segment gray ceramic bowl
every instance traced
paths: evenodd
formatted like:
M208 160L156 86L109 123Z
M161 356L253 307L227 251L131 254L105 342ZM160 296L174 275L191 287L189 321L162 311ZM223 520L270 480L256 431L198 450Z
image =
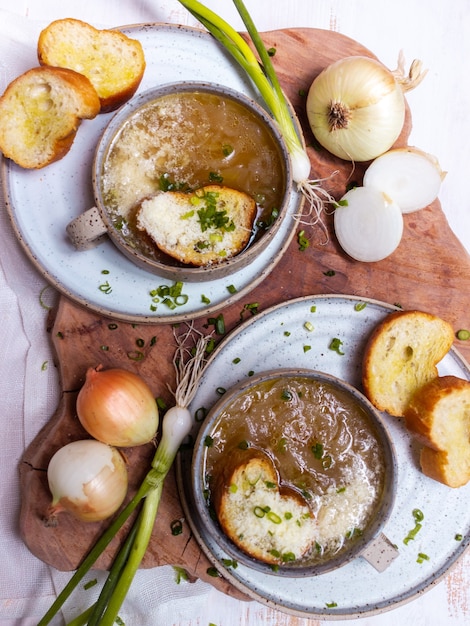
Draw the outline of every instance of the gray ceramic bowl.
M261 106L248 97L227 87L216 84L197 82L180 82L165 85L146 91L134 97L117 112L106 128L98 144L93 165L93 186L96 205L71 222L67 228L68 235L77 249L86 249L98 244L107 236L111 239L118 249L138 266L162 277L177 281L201 282L226 277L248 266L275 236L287 214L292 192L292 175L289 155L282 136L273 120ZM103 188L103 173L109 153L121 132L142 109L168 95L190 92L211 94L237 103L252 114L269 135L273 151L279 164L282 187L280 191L280 204L277 208L278 216L269 228L257 229L248 245L240 253L216 264L200 267L181 264L173 258L160 253L153 257L136 248L116 225L116 219L110 213L105 201L105 192ZM139 166L139 161L130 165L130 171ZM198 159L197 148L191 158ZM296 227L293 220L292 228Z
M218 546L239 563L261 572L274 575L292 577L313 576L341 567L353 559L362 556L380 572L386 569L399 553L382 532L393 508L397 482L397 469L394 447L381 415L359 391L344 381L322 372L302 369L271 370L257 375L227 391L210 411L201 426L194 449L191 474L192 486L192 505L203 529L202 535L209 536ZM307 384L327 386L334 393L338 393L348 402L353 402L373 431L381 461L381 480L370 518L360 534L336 553L324 558L318 558L314 548L306 558L280 564L276 567L249 555L232 541L223 531L218 521L216 508L213 504L214 458L219 458L219 469L233 462L233 457L238 455L233 448L225 449L239 422L226 421L224 425L230 424L229 432L220 437L223 420L239 420L227 416L227 410L231 409L234 415L243 411L243 420L249 420L244 413L248 398L255 388L259 391L265 383L269 386L279 381L287 387L293 379L299 379ZM250 448L260 446L264 449L263 439L267 434L259 435L250 427ZM285 413L281 408L270 417L279 423L285 420ZM278 459L275 463L282 482L284 469ZM273 442L268 453L272 458Z

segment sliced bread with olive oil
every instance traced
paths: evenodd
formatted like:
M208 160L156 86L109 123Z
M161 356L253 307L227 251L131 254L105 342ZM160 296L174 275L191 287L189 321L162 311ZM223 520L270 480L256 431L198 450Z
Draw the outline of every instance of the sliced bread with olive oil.
M470 381L450 375L436 378L420 388L413 396L405 412L406 426L423 445L420 455L420 462L423 473L437 481L454 488L467 484L470 480Z
M418 311L396 311L388 315L382 322L377 325L368 339L363 356L362 377L363 387L365 394L375 407L394 416L402 417L414 393L422 386L438 376L437 365L451 348L454 338L454 332L452 326L444 320L429 313Z
M148 234L160 250L183 263L195 266L205 266L217 264L236 255L244 249L250 240L257 209L255 201L248 195L240 191L220 185L208 185L190 193L174 191L162 192L143 200L137 210L137 227Z
M0 149L4 156L12 160L23 168L38 169L62 158L70 149L82 119L91 119L97 116L100 111L100 102L95 89L85 76L69 69L46 67L34 67L11 82L0 99Z
M100 30L81 20L70 18L55 20L40 32L37 48L38 60L41 65L69 68L87 76L97 91L101 105L101 112L108 112L116 109L134 95L142 79L146 65L144 52L140 41L131 38L117 30Z

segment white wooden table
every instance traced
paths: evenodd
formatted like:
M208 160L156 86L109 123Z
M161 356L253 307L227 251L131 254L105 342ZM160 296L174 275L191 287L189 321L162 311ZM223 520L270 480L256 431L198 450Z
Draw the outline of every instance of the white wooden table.
M396 65L399 50L403 49L406 59L420 58L430 70L424 83L407 97L412 112L413 128L409 143L437 156L443 169L448 172L440 194L441 204L452 229L470 252L470 197L468 186L470 163L470 83L465 64L470 57L470 5L467 0L454 0L450 3L439 0L310 0L245 0L260 31L292 27L310 27L334 30L355 39L372 51L392 70ZM2 361L0 392L1 419L17 420L18 426L5 429L8 444L0 469L5 477L2 492L1 524L0 555L4 557L0 575L0 619L9 626L34 624L49 605L56 586L66 579L37 564L36 559L25 550L15 532L15 522L18 510L16 464L24 448L51 414L57 400L57 382L52 368L44 372L40 365L52 358L44 328L44 317L37 307L37 294L43 283L23 258L3 215L0 232L0 323L6 329L0 335L1 354L11 356L8 368ZM100 28L145 22L170 22L191 25L197 24L176 0L133 0L127 3L110 0L15 0L0 0L0 91L11 79L7 51L1 47L1 37L8 35L34 47L36 34L47 22L64 17L77 17ZM162 605L158 622L143 615L134 622L143 626L159 623L165 626L243 626L264 624L274 626L313 626L320 621L293 617L255 602L239 602L212 590L208 586L163 590L169 575L155 572L153 581L147 577L142 583L143 607L156 588ZM412 624L416 626L463 626L470 623L470 557L468 553L452 572L423 595L386 613L356 620L358 626L391 626L397 624ZM243 27L230 0L207 0L206 4L241 31Z

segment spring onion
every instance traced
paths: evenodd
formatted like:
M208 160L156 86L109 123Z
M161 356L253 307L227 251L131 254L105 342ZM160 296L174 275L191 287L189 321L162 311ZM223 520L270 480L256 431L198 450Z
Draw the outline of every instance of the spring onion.
M206 346L211 337L199 333L194 350L190 349L187 343L193 336L194 330L191 325L187 331L176 337L177 345L173 361L176 374L176 389L172 391L176 404L166 412L162 424L162 434L150 468L135 495L121 511L97 541L50 608L37 625L44 626L49 624L76 587L91 568L135 510L140 506L139 513L128 535L115 559L96 603L73 621L79 624L111 626L117 621L119 611L140 565L149 544L161 497L164 482L180 446L189 433L193 422L192 417L187 407L193 398L204 370L206 359Z
M231 55L234 59L246 72L257 88L271 114L276 121L283 137L291 159L292 173L298 190L308 202L305 216L313 226L317 223L324 227L322 219L323 205L335 202L331 195L319 184L323 181L309 179L311 166L303 141L295 126L288 102L281 87L270 57L257 29L242 0L232 0L247 30L253 44L259 56L259 60L241 35L223 19L197 0L179 0L182 5L198 20Z

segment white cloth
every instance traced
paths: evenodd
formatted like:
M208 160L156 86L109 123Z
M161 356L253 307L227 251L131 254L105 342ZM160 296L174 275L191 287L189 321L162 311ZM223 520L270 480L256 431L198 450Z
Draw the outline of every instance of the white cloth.
M18 464L23 451L54 412L59 400L59 387L49 338L46 332L47 310L41 305L40 295L47 282L27 259L16 239L0 195L0 347L2 358L0 382L0 418L2 422L2 439L0 499L0 620L10 625L25 626L36 624L70 576L56 571L32 556L22 542L18 532L19 496ZM13 78L37 63L35 44L41 28L51 20L70 15L89 21L98 27L130 23L168 21L195 24L176 1L119 3L96 0L79 4L70 0L19 2L13 8L10 0L1 0L0 5L0 94ZM255 602L244 603L224 596L203 582L175 584L171 566L139 572L120 615L127 625L197 626L212 622L218 626L235 626L264 623L273 625L288 624L284 617ZM447 4L432 0L425 7L418 1L392 3L358 0L353 11L350 0L333 0L314 3L309 0L292 0L281 3L256 1L252 14L263 30L292 26L312 26L339 30L348 22L348 33L372 49L386 35L383 28L364 29L367 13L392 4L396 40L402 33L409 43L423 28L423 24L407 25L408 6L413 5L415 18L420 11L435 12L433 26L446 18L436 14L450 11ZM468 585L462 590L451 588L444 582L411 603L386 614L357 620L358 626L386 626L399 622L430 626L463 626L470 621ZM418 124L416 144L431 151L432 140L441 141L446 160L442 167L458 166L459 157L468 166L470 162L468 136L459 125L450 123L451 115L467 115L470 105L468 85L464 84L458 92L442 91L436 98L435 107L444 114L436 128ZM470 230L467 180L454 191L451 185L443 189L442 206L451 208L449 219L469 250ZM455 32L446 34L463 49L453 62L460 66L462 59L470 57L468 31L470 12L465 0L453 0L452 9ZM66 606L65 616L68 620L92 601L95 590L79 591ZM430 35L435 37L437 73L444 79L445 45L433 31ZM238 27L230 1L213 0L210 5ZM444 141L448 129L461 131L460 139L453 142L462 148L457 157ZM51 303L56 295L50 287L44 294L44 301ZM424 36L417 42L416 49L430 44ZM380 25L383 16L376 14L368 17ZM454 169L450 174L450 184L458 178ZM454 70L462 82L469 79ZM382 58L393 66L395 58ZM399 40L388 48L398 50ZM453 110L457 97L461 102ZM295 624L308 623L300 619Z

